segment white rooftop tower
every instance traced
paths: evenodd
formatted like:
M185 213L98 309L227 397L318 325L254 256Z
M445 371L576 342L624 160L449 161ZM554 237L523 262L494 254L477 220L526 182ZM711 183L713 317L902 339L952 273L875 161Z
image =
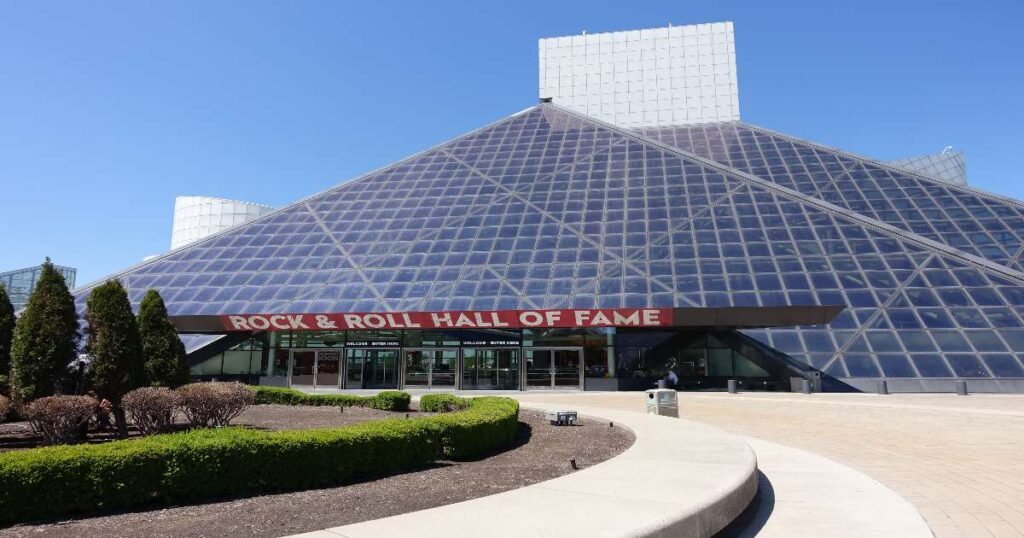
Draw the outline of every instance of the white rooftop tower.
M539 39L539 96L580 112L626 128L637 128L740 120L733 22L715 23L626 31L547 38Z
M273 211L274 207L248 202L201 196L177 196L175 200L175 205L172 228L171 249L175 249L218 232L255 219Z

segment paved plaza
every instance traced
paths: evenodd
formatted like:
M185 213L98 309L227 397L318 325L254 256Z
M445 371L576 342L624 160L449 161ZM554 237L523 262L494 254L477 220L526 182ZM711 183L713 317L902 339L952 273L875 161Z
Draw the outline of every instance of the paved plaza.
M681 416L714 425L727 431L809 451L854 468L883 483L913 504L926 520L937 537L999 537L1024 535L1024 395L969 395L915 394L911 395L750 393L735 395L724 393L680 393ZM590 394L525 394L518 397L524 401L541 401L640 411L645 408L641 393L594 393Z

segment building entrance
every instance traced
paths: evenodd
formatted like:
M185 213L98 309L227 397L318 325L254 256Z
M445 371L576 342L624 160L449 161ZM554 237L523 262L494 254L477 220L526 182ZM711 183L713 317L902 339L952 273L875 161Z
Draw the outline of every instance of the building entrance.
M462 390L513 390L519 388L519 348L463 348L462 367Z
M550 348L529 348L525 350L525 385L528 390L537 389L581 389L583 372L582 365L582 348L576 347L552 347Z
M371 349L349 348L346 352L346 368L344 388L349 389L365 388L370 389L393 389L398 387L398 349Z
M337 350L324 350L292 349L291 354L291 385L304 385L311 386L315 389L319 387L339 388L341 361L341 352Z
M432 389L436 387L454 389L457 380L458 356L458 349L404 348L403 353L405 368L405 376L404 383L406 387L412 387Z

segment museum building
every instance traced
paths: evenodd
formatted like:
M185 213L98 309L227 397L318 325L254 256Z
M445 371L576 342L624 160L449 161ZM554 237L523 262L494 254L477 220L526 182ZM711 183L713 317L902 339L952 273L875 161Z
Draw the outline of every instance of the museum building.
M802 378L825 390L871 390L882 379L895 391L952 390L952 380L968 380L973 391L1024 391L1024 266L1024 205L734 121L635 131L614 126L546 101L453 140L117 274L136 305L148 288L160 290L189 350L197 378L239 378L255 383L350 388L548 389L623 390L647 388L664 378L683 388L717 388L736 378L748 389L788 390ZM90 288L74 291L81 310Z

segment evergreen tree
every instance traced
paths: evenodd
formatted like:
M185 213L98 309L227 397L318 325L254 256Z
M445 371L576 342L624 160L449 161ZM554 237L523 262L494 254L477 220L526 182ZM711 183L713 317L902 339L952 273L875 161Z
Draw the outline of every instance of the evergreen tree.
M27 304L17 321L11 346L11 375L10 380L12 397L17 402L24 402L60 392L70 363L77 358L79 341L78 318L74 300L63 277L47 258Z
M152 386L161 386L174 388L189 382L190 374L186 359L186 352L176 330L169 320L163 299L156 290L150 288L141 302L138 318L139 329L148 380Z
M126 291L119 281L111 280L93 289L87 301L87 351L92 357L92 379L94 389L98 396L111 402L120 437L127 437L127 424L121 402L123 395L132 390L145 384L145 371L138 327Z
M10 359L12 339L16 320L14 308L10 300L5 287L0 283L0 394L6 394L8 391L8 386L10 371Z

